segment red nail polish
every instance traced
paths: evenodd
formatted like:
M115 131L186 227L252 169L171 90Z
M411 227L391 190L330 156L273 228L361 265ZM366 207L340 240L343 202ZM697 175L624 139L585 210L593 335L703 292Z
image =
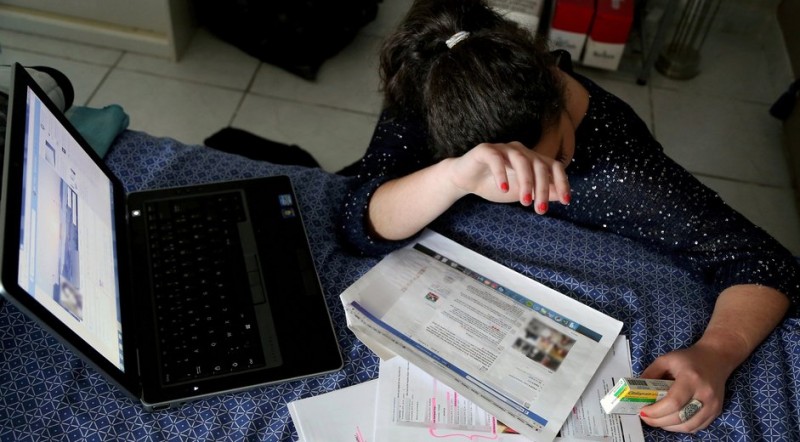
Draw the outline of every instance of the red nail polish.
M538 206L538 210L543 213L547 211L548 207L548 204L545 202L541 202Z
M500 186L502 191L505 192L507 192L509 189L509 184L505 182L502 182Z
M532 196L531 194L527 194L523 196L523 204L527 205L531 204L532 200Z
M563 196L563 200L565 204L570 204L571 200L571 194L568 193Z
M644 411L640 411L640 416L647 418L648 417L647 415Z

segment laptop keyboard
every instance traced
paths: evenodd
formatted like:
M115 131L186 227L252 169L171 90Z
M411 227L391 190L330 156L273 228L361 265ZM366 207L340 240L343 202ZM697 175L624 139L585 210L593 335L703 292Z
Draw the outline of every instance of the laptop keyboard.
M156 300L156 323L160 339L160 356L162 363L162 383L171 384L227 374L263 366L265 362L257 323L239 236L238 223L246 221L241 192L230 192L183 199L166 200L150 203L146 208L150 251L153 262L152 278Z

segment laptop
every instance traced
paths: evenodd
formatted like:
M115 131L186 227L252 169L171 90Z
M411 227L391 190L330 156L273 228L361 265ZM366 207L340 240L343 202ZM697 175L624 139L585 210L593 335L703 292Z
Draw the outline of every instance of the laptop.
M197 399L337 371L344 364L314 264L296 196L288 176L276 176L182 187L125 193L123 186L75 129L19 64L15 64L9 109L2 190L0 272L3 295L149 410L164 409Z

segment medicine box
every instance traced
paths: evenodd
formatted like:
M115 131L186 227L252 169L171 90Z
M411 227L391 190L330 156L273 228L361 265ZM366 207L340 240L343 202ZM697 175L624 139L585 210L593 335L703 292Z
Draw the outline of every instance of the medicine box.
M585 45L595 11L595 0L555 0L553 7L548 38L552 50L563 49L570 53L572 60L579 61Z
M601 405L604 411L608 414L639 414L640 409L661 399L665 396L673 381L657 379L646 379L622 377L615 385L601 400Z
M585 65L610 70L617 70L623 55L633 22L634 16L634 0L597 0L595 16L590 29L585 48L581 61Z

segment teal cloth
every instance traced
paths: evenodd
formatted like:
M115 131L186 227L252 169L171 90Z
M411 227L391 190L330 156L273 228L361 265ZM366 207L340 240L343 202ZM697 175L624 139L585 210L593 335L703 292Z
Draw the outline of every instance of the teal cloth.
M121 106L113 104L106 106L101 109L79 106L74 106L66 112L68 118L78 131L82 135L101 158L105 156L116 137L128 127L130 117L126 114Z

